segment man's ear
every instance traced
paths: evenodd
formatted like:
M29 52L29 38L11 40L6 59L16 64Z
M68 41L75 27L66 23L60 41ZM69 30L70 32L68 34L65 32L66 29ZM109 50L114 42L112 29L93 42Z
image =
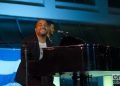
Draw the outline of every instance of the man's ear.
M35 27L34 31L35 29L35 33L37 29Z

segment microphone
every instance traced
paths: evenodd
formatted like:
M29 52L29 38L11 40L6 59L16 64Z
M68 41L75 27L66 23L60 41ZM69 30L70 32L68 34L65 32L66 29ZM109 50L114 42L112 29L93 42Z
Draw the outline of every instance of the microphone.
M66 32L62 30L57 30L58 34L59 33L64 37L65 37L69 36L69 32Z
M58 33L63 33L65 32L61 30L57 30Z
M57 30L58 33L64 34L68 34L70 32L66 32L62 30Z

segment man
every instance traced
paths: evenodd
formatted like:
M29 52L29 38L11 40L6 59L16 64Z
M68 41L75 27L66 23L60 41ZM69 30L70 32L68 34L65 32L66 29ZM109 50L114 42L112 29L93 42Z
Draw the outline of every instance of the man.
M23 85L28 84L30 86L54 86L53 81L53 79L52 74L42 74L43 72L42 67L41 70L42 71L38 71L38 67L39 68L45 65L42 62L43 56L43 52L42 48L46 48L47 47L52 46L52 42L50 38L53 35L54 31L54 25L50 22L46 21L48 20L41 19L37 21L35 28L35 34L31 37L24 40L23 41L24 48L23 46L22 51L22 61L17 73L16 80L18 82L22 84ZM27 58L25 55L26 53L25 53L27 50ZM27 64L25 65L26 62L28 62L28 66ZM26 75L27 73L27 77L25 77ZM27 68L28 70L25 69ZM39 63L39 67L38 65ZM26 67L27 66L29 67ZM43 75L45 76L42 76Z

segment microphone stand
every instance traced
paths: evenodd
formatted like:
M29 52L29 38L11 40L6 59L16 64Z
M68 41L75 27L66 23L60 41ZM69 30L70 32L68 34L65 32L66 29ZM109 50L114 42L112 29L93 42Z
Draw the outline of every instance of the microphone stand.
M28 52L27 48L25 44L22 45L24 51L25 61L25 80L26 86L28 86L28 61L27 50Z
M28 86L28 62L27 53L27 49L26 46L24 51L25 53L25 61L26 71L25 69L26 75L25 77L26 81L26 86Z

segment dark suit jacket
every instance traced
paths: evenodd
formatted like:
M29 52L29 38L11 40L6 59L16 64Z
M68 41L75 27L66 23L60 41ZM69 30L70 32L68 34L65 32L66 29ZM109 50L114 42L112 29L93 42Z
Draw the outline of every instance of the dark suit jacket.
M42 61L39 60L40 52L39 43L37 38L36 35L33 35L33 36L25 38L22 42L22 47L21 51L22 49L21 53L22 51L21 58L22 56L21 61L21 63L18 69L16 76L16 80L17 82L22 84L23 85L27 84L26 83L26 62L28 62L28 66L27 64L28 68L27 66L28 72L27 71L28 79L29 83L32 79L33 81L34 76L34 74L39 73L41 72L36 70L39 68L37 68L38 64L36 63L42 64ZM52 44L48 39L48 37L46 41L48 47L52 46ZM31 71L33 74L33 75L31 75ZM26 59L27 57L27 61ZM26 54L28 55L25 55Z
M37 60L39 59L40 52L39 43L37 38L36 35L33 35L32 37L25 39L24 38L23 44L25 44L25 45L24 49L26 46L27 51L28 59L30 59L34 60L32 59ZM46 39L47 47L53 46L49 39L48 38Z

